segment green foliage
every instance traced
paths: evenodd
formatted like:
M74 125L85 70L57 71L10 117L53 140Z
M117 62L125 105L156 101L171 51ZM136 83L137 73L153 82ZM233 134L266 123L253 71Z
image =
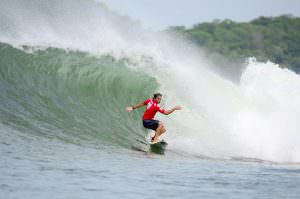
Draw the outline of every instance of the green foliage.
M171 27L167 31L178 33L184 35L193 42L210 52L217 53L226 57L231 60L235 59L241 61L248 57L254 56L260 61L270 60L284 67L287 67L297 72L300 72L300 18L289 15L284 15L277 17L260 17L247 23L238 23L227 19L222 21L218 20L215 20L211 23L198 23L188 30L185 26Z

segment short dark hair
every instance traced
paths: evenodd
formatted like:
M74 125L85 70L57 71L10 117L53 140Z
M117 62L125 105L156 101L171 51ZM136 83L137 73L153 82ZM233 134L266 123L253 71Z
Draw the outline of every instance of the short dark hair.
M154 93L153 96L154 99L158 97L159 96L163 97L162 96L162 94L160 93Z

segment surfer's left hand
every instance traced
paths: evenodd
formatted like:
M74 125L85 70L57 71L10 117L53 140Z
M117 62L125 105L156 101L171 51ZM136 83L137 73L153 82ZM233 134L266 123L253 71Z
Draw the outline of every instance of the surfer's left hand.
M182 107L180 106L175 106L174 109L177 110L182 110Z

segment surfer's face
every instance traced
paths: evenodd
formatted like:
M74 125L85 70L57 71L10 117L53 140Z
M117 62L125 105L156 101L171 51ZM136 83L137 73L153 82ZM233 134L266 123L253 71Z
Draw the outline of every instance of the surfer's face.
M158 96L155 98L154 99L158 105L161 101L161 98L163 97L160 96Z

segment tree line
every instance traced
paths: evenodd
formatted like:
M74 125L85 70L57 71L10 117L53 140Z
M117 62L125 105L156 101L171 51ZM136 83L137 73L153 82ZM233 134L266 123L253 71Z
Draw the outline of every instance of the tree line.
M276 17L260 17L249 22L235 22L229 19L221 20L215 20L210 23L199 23L190 28L186 28L185 26L177 26L169 27L167 31L181 35L210 52L221 55L231 60L241 61L248 57L255 57L259 61L265 61L269 60L282 66L293 70L298 73L300 72L300 18L289 15L283 15Z

